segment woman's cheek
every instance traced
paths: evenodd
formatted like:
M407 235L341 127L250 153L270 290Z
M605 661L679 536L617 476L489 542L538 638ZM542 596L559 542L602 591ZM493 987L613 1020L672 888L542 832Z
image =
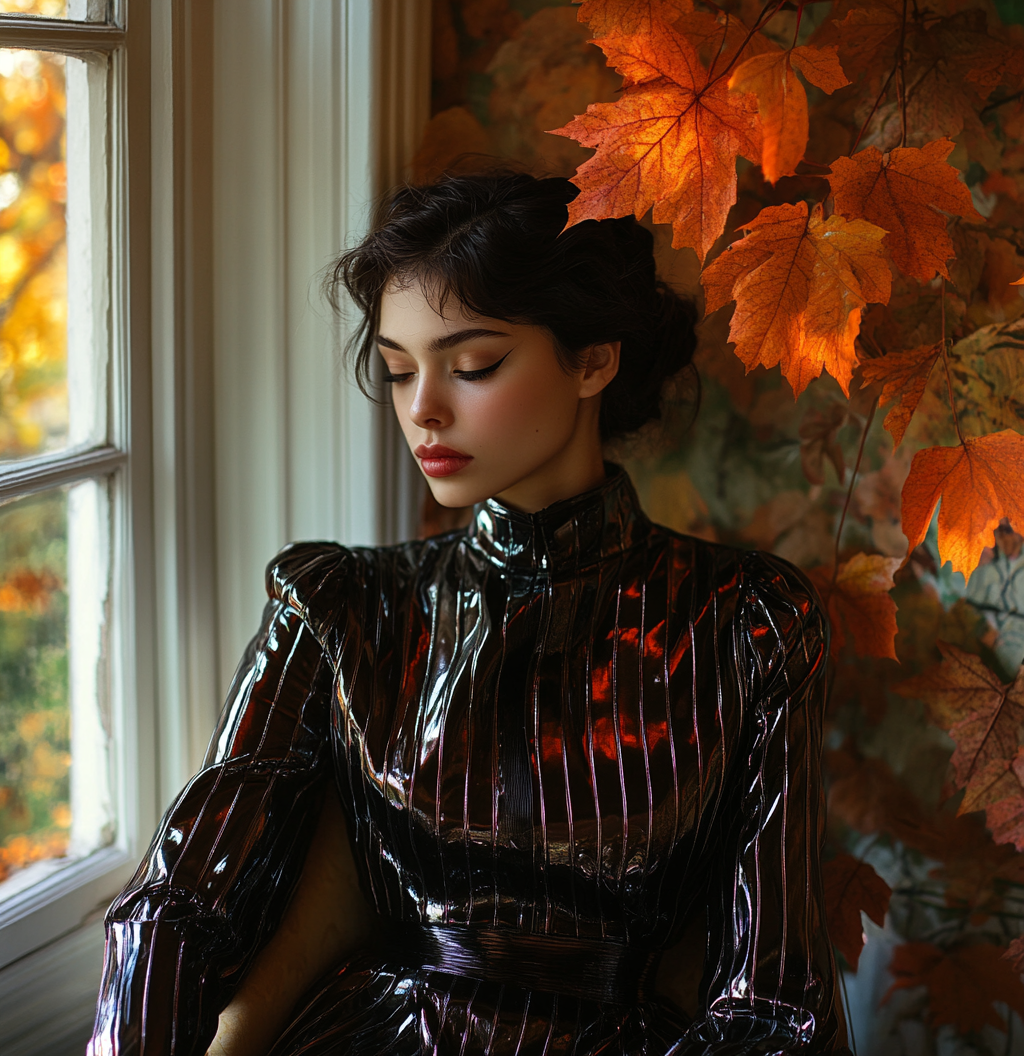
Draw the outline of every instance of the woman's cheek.
M478 398L466 403L464 423L477 441L489 448L503 448L513 439L517 444L525 440L534 409L529 394L529 386L519 385L492 386Z

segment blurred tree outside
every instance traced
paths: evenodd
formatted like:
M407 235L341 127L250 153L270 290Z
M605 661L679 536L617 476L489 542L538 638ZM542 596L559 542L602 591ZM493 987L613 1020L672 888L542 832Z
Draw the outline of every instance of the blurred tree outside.
M66 564L67 496L63 490L29 497L0 508L0 881L30 862L62 856L66 851L71 819L69 804L70 730L68 696L67 603L65 590Z
M53 53L0 49L0 461L18 460L65 446L68 425L65 218L66 183L64 57ZM2 880L29 863L65 855L70 827L69 784L70 753L66 576L67 495L62 489L25 498L0 508L0 899L3 895ZM65 18L64 0L0 0L0 12Z

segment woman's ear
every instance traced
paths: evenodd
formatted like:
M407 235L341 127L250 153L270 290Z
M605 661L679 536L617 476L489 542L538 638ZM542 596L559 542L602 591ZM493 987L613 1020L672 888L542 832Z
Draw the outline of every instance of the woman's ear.
M591 346L587 362L581 382L580 397L584 398L596 395L606 387L618 372L620 358L621 342L617 340L612 342L604 342Z

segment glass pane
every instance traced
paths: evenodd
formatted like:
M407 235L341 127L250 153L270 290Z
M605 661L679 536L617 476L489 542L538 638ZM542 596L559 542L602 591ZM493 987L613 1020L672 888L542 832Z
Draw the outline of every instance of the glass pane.
M106 0L0 0L0 13L11 13L50 18L66 18L83 21L102 21L108 17L108 5Z
M109 725L106 702L100 696L109 561L108 520L105 488L91 480L67 489L50 490L0 507L0 902L70 861L111 842L115 834L109 788Z
M100 144L104 133L105 69L102 65L47 52L1 49L0 54L0 460L18 459L99 440L104 432L106 342L105 265L105 161Z
M0 321L0 459L16 458L65 446L68 432L67 363L67 294L65 122L65 57L41 52L4 50L0 52Z

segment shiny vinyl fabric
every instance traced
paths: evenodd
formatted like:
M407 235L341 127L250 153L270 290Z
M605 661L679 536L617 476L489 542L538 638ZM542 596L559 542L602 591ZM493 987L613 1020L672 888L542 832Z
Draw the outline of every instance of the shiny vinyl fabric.
M421 1054L671 1054L822 1053L844 1049L831 950L822 915L819 846L825 817L818 765L828 633L811 586L791 565L762 553L745 553L675 534L646 520L626 473L610 464L602 486L528 516L491 500L478 506L469 529L391 548L353 548L320 543L289 546L268 569L269 605L236 675L204 768L168 810L146 858L108 914L106 960L93 1044L95 1053L201 1055L215 1032L217 1017L281 917L301 869L327 781L337 782L364 890L393 937L341 964L314 988L273 1050L274 1056ZM652 965L697 912L708 914L707 945L700 1011L694 1022L650 989Z

